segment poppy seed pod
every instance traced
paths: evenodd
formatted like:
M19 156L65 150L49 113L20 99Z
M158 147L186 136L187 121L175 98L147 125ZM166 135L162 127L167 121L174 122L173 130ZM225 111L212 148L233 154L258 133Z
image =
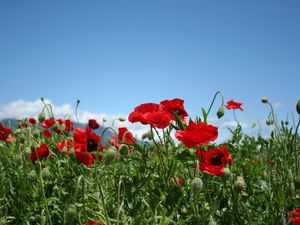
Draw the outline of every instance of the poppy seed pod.
M261 102L264 103L268 103L268 98L265 97L261 99Z
M222 106L220 106L217 112L217 116L219 119L224 116L224 107Z
M203 187L203 182L201 178L197 177L193 179L191 185L193 189L193 190L197 191L201 191Z
M39 113L38 118L39 122L43 122L44 121L46 117L44 112L40 112L42 113Z
M298 100L296 107L296 109L299 115L300 115L300 100Z

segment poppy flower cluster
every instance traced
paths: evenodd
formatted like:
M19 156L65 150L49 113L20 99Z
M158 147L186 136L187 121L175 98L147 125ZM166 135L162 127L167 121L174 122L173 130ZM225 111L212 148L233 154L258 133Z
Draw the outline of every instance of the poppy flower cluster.
M88 127L84 130L80 128L76 128L73 136L74 142L74 146L75 154L78 160L83 163L88 167L92 165L95 161L96 160L102 160L102 156L100 155L96 156L99 152L100 151L104 152L104 146L102 146L100 142L101 138L102 137L94 133L90 127Z
M0 122L0 141L2 141L9 142L9 138L8 138L11 133L11 129L4 127Z
M181 118L184 120L187 115L188 115L183 106L184 102L183 100L177 98L172 100L166 100L159 103L161 104L152 103L148 103L142 104L136 107L132 113L130 113L129 118L128 118L130 122L135 123L135 122L139 122L143 124L148 124L156 128L165 128L169 126L172 120L174 120L174 113L175 113Z
M43 133L46 138L50 138L52 137L52 133L48 130L51 128L55 133L60 134L63 132L67 133L73 131L74 129L74 123L73 121L69 119L63 120L64 119L59 119L55 120L54 118L50 118L45 120L40 125L44 128Z

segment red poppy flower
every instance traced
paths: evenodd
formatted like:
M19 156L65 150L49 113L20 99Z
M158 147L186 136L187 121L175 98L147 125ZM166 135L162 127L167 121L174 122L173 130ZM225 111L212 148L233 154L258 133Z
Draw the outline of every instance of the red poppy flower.
M48 130L44 130L43 133L44 137L49 138L53 137L52 136L52 135Z
M91 128L87 126L86 130L83 130L79 128L75 129L74 136L73 134L74 142L75 154L78 160L83 163L87 166L91 166L94 162L96 158L95 154L89 154L89 152L97 152L99 148L103 152L104 148L100 143L100 139L101 137L92 132ZM98 156L98 160L102 160L102 156Z
M41 123L41 126L47 129L51 127L52 127L55 122L54 118L50 118L45 120Z
M177 99L169 100L165 100L161 102L160 103L159 107L161 111L165 111L171 113L169 114L173 114L175 112L183 121L187 115L188 117L188 114L185 109L183 103L184 105L184 100L176 98Z
M186 130L177 130L175 136L178 140L182 141L188 147L192 147L196 146L205 145L212 141L214 141L218 136L218 131L217 127L210 125L205 124L207 123L201 122L198 124L194 123L191 119L189 123L189 125L184 129Z
M288 220L289 222L293 222L294 225L300 225L300 208L297 208L293 210L288 214Z
M159 128L165 128L170 125L171 120L173 120L174 116L168 112L164 111L160 111L159 106L158 104L152 103L146 103L136 107L132 113L130 113L129 117L129 121L133 123L137 122L141 122L143 124L149 124L154 127Z
M34 162L39 158L39 159L48 157L50 153L49 149L47 145L43 143L44 144L41 144L39 148L35 150L32 150L30 155L30 159L33 163Z
M243 111L243 108L241 107L243 103L232 101L234 100L231 100L226 103L228 104L224 106L228 109L241 109L239 110Z
M69 132L74 130L74 125L73 121L72 121L69 119L68 119L64 121L65 125L65 132Z
M99 128L100 125L99 124L95 119L89 119L88 126L93 129L95 129Z
M105 225L105 224L94 222L89 222L85 224L82 225Z
M228 148L225 146L220 146L219 148L215 149L209 149L205 152L203 152L199 150L196 152L196 155L201 158L202 158L202 162L199 165L200 170L201 170L206 173L213 175L222 176L224 175L224 169L227 164L228 164L232 165L233 161L230 154L229 155Z
M121 127L119 128L118 129L118 143L121 142L131 144L135 143L136 141L133 136L131 132L130 133L126 127ZM116 144L116 137L117 136L113 135L113 138L108 140L108 141L111 146L115 146L119 149L120 148L120 144Z
M33 124L37 124L35 123L37 122L35 118L29 118L28 122L33 125Z
M119 142L123 142L131 144L135 143L135 140L131 132L130 133L126 127L121 127L119 128L118 129L119 133L118 134L118 140Z
M74 145L73 140L64 140L56 144L57 147L60 152L62 153L65 148L66 150L66 154L69 155L70 151L73 146Z
M0 141L2 141L2 140L7 142L8 141L8 137L11 133L11 129L4 127L0 122Z

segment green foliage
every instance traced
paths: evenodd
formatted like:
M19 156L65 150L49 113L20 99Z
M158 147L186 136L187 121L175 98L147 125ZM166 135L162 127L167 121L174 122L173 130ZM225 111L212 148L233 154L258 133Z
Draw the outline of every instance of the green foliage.
M287 215L292 209L300 206L299 188L300 184L300 170L299 165L300 139L294 128L282 123L280 128L280 132L269 138L264 138L260 136L253 137L243 134L241 126L231 130L232 137L222 144L228 147L234 163L227 169L228 173L223 177L206 174L198 169L197 161L201 160L195 154L197 147L189 148L180 143L176 144L169 136L177 125L182 130L185 126L177 115L175 115L177 123L174 127L170 126L164 133L148 143L134 144L125 144L119 151L112 147L103 152L103 161L97 161L89 168L77 161L73 151L67 156L59 152L55 145L67 137L53 133L53 137L49 139L43 137L40 126L31 126L20 128L14 131L14 140L10 143L0 141L0 224L82 224L88 221L97 221L107 224L216 224L226 225L231 224L245 225L278 224L286 221ZM29 160L30 147L42 142L46 142L52 152L48 158L39 160L35 163ZM203 120L207 120L207 113L202 108ZM200 147L205 150L211 146ZM152 134L157 132L152 127Z

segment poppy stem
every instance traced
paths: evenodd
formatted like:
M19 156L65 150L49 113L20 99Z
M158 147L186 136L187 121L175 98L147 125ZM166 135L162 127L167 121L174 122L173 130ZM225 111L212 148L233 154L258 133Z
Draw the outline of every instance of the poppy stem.
M78 125L79 123L78 112L78 108L79 106L80 100L77 100L75 111L75 115Z
M222 93L223 92L217 91L219 92L216 92L213 99L207 112L207 116L208 116L214 103L216 98L218 94L221 95L222 99L222 105L220 106L224 106L224 97Z
M45 193L43 181L42 172L42 167L40 162L38 162L39 166L39 180L41 187L42 194L45 206L46 212L49 222L50 225L52 225L51 217L49 212L48 205Z

